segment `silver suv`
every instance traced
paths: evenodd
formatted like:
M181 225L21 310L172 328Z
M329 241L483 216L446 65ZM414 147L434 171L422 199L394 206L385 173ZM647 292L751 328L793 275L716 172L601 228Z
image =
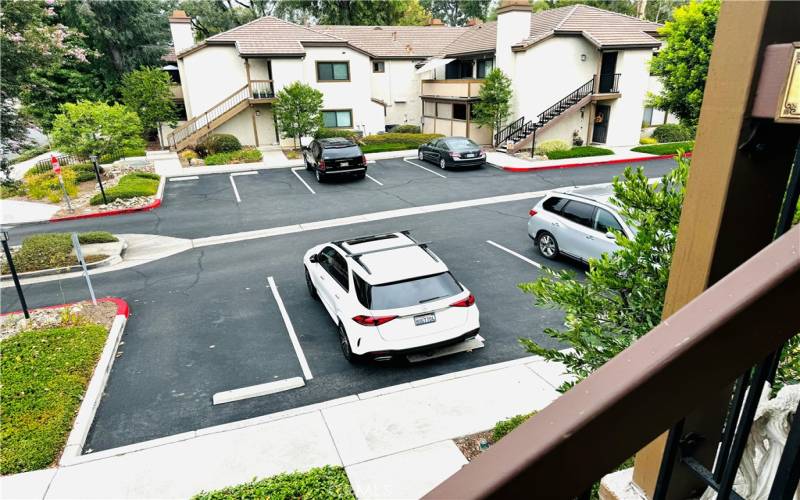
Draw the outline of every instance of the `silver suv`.
M615 251L620 248L611 229L617 230L629 238L633 238L635 231L620 215L618 209L609 201L613 193L613 187L609 186L576 188L551 191L529 212L528 233L544 256L553 260L562 254L587 262L591 258L599 258L602 254Z

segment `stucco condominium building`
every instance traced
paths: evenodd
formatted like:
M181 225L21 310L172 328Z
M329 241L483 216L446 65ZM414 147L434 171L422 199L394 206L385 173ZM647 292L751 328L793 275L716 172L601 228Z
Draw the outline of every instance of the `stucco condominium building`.
M448 28L435 20L428 26L303 26L267 16L195 44L190 19L181 11L174 12L170 20L174 49L175 94L185 107L187 120L172 131L164 131L165 143L176 149L190 147L210 132L235 134L243 144L259 146L291 144L291 138L280 138L271 107L276 92L297 80L322 91L324 126L361 130L365 134L380 133L397 124L420 125L424 132L468 136L483 144L495 143L514 151L530 146L532 140L581 138L586 144L629 145L639 142L643 118L653 121L652 110L645 113L645 96L657 83L650 77L648 63L661 44L656 36L657 24L583 5L576 5L533 13L526 1L504 0L498 10L497 21ZM513 83L512 117L507 128L498 132L476 126L471 111L487 73L496 67L508 75Z

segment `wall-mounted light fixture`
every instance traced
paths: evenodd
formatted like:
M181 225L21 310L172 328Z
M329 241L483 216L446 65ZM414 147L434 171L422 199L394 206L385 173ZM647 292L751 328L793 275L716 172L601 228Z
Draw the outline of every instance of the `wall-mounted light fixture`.
M585 110L585 106L580 108L581 119L585 118L584 117Z
M587 58L586 54L581 54L580 59L585 62L587 59Z

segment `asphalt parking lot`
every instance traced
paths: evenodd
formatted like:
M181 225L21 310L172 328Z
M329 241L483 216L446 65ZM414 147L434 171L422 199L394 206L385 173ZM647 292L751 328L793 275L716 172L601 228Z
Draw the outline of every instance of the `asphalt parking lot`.
M542 276L540 266L584 272L584 266L567 260L547 261L535 250L526 232L527 212L537 199L527 199L305 231L299 233L197 248L168 258L124 270L95 276L93 282L98 296L118 296L128 301L133 311L86 445L87 453L228 422L240 420L460 370L513 359L526 355L517 340L525 335L547 346L556 346L542 331L562 324L561 312L535 306L533 297L523 294L516 285ZM478 299L484 348L419 363L349 364L340 353L335 327L319 302L312 300L305 287L301 257L310 246L331 240L409 228L418 240L432 241L431 247ZM317 184L310 172L288 169L270 170L244 175L213 175L168 182L163 207L151 213L159 219L155 229L162 234L172 234L189 212L205 223L201 232L190 228L189 238L362 213L544 189L558 185L589 184L608 181L621 167L534 174L511 174L489 167L474 171L444 172L431 165L391 159L370 165L370 179ZM85 284L77 278L26 286L31 307L86 299ZM213 394L256 385L300 378L305 386L269 395L214 405ZM152 222L141 218L136 229L129 229L135 215L84 222L81 231L122 224L127 229L112 231L145 233ZM670 164L647 165L649 175L661 175ZM5 293L3 310L15 309L15 301ZM292 344L292 330L301 349Z

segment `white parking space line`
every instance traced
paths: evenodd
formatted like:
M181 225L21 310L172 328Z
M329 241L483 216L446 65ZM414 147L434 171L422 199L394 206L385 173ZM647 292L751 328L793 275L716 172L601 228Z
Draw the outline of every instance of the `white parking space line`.
M422 169L427 171L442 178L446 178L446 176L427 168L412 161L410 161L414 158L403 158L403 161Z
M490 240L486 240L487 243L495 247L528 263L540 269L542 268L542 265L514 251L500 245Z
M171 182L174 182L192 180L197 180L200 178L197 176L188 176L184 177L175 177L167 179Z
M232 174L229 177L231 185L232 185L236 199L237 203L241 203L241 199L236 185Z
M256 171L246 171L242 172L238 172L232 173L230 175L235 177L236 176L254 175L258 175L258 172Z
M365 174L367 178L371 180L377 184L381 186L384 184L374 178L368 174Z
M305 386L305 381L300 377L293 377L293 378L275 381L267 383L250 386L232 390L215 393L212 398L213 405L217 405L240 400L273 394Z
M268 287L269 287L275 299L289 335L294 349L300 363L304 377L307 381L313 379L311 371L290 319L278 290L277 286L272 276L267 277Z
M297 172L297 170L303 169L306 167L294 167L296 168L292 168L292 172L300 181L312 194L316 194L315 192Z

